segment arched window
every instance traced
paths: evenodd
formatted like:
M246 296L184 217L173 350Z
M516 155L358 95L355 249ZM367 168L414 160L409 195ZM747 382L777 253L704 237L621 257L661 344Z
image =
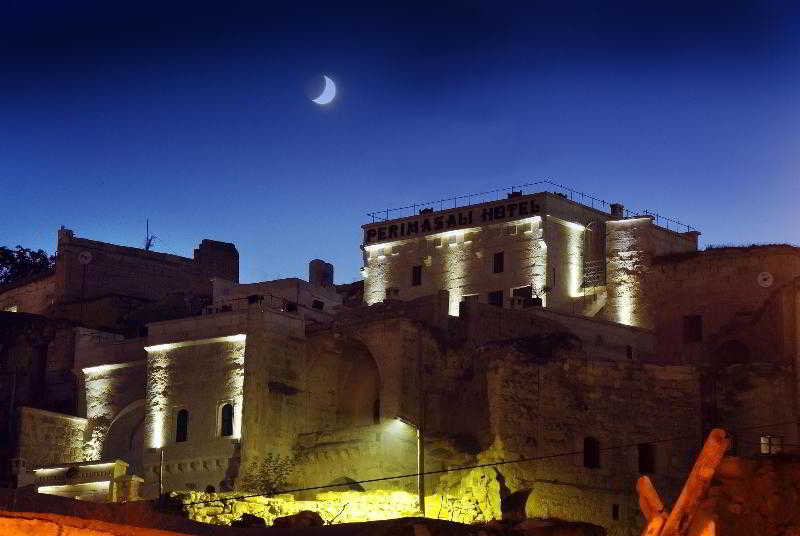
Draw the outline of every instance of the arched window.
M719 365L724 366L736 364L750 363L750 353L748 347L738 340L729 340L719 346L716 352L716 360Z
M189 414L187 409L182 409L177 413L176 426L176 431L175 442L183 442L187 441L188 435L188 418Z
M593 437L584 437L583 454L583 463L584 467L593 469L600 467L600 444L599 440Z
M233 436L233 431L234 409L232 404L227 403L221 407L221 421L220 436Z
M656 459L655 444L649 443L638 444L638 463L639 473L644 475L656 473Z
M373 403L373 424L380 424L381 409L380 402L380 398L376 398Z

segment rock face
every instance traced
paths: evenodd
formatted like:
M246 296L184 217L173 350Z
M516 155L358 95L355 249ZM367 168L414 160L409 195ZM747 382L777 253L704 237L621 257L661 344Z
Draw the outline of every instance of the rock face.
M506 534L518 536L606 536L606 530L602 527L588 523L576 522L571 522L559 519L525 519L520 522L504 521L493 521L478 526L486 533L494 535Z
M260 517L250 514L244 513L240 519L232 522L230 526L237 528L251 528L266 527L266 523L264 519Z
M323 526L324 522L321 516L316 512L305 510L292 515L276 518L273 523L273 527L278 528L302 528Z
M794 457L783 457L777 455L758 459L726 458L718 470L708 495L700 510L715 519L717 534L728 536L779 536L800 534L800 460Z

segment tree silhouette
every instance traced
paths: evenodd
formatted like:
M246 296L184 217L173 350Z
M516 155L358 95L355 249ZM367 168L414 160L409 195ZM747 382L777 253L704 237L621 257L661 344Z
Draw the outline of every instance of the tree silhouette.
M24 279L50 270L54 267L56 257L48 255L44 250L34 250L17 245L14 250L0 245L0 285L13 283Z

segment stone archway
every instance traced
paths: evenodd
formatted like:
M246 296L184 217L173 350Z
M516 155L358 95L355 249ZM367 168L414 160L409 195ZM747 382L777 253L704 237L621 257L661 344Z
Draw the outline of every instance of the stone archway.
M375 359L364 344L353 338L327 338L315 344L314 351L316 355L310 364L308 376L309 430L340 429L373 424L381 417L381 374Z
M339 396L336 419L338 428L374 424L380 419L380 377L377 365L374 359L365 348L352 345L342 355L342 367L339 388Z
M145 402L143 398L130 404L118 413L112 421L103 444L101 459L106 460L121 459L129 464L129 473L143 475L142 461L144 438Z

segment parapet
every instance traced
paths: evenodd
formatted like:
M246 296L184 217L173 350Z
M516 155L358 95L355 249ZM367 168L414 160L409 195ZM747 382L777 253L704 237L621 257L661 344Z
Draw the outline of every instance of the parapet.
M198 248L194 250L193 258L201 267L206 274L210 277L218 277L238 283L239 279L239 254L234 244L207 239L203 239Z

